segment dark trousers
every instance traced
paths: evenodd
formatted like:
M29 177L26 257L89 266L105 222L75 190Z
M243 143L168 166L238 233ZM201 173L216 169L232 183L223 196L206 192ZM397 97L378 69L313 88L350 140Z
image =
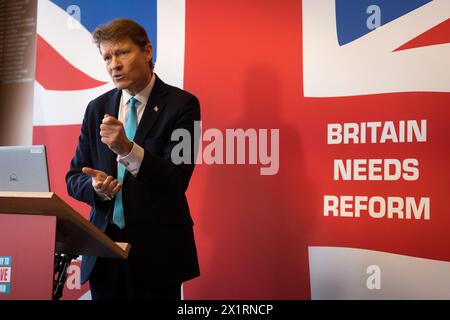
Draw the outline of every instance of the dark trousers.
M94 300L137 300L141 299L160 300L181 300L181 283L164 284L148 281L148 274L144 274L136 273L132 267L133 263L130 259L126 260L119 259L103 258L98 257L89 280L92 298ZM115 225L109 224L105 234L113 240L119 242L128 242L126 233L126 229L122 230Z

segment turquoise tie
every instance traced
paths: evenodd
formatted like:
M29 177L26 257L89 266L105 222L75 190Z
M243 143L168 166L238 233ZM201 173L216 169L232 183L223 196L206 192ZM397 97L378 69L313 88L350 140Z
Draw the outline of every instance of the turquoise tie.
M137 113L135 105L137 101L134 97L131 97L129 101L130 107L127 120L125 124L125 134L129 140L133 140L137 129ZM122 199L122 188L115 196L115 200L113 216L113 221L118 227L122 229L125 227L124 214ZM118 173L117 178L119 183L122 184L124 179L125 173L125 167L122 163L118 163Z

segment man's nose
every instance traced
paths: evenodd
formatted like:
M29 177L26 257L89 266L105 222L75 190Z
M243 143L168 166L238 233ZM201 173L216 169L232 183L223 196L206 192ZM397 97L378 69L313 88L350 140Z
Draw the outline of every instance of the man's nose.
M117 57L113 56L111 59L110 66L110 68L114 70L119 69L120 69L122 65L120 59Z

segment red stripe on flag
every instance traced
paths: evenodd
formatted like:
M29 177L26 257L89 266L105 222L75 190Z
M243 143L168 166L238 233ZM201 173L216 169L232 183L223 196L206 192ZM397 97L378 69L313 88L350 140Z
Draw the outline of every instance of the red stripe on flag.
M394 52L404 50L428 46L441 44L450 43L450 19L447 20L425 32L394 50Z
M311 225L312 212L308 203L301 201L299 197L308 197L312 190L305 189L301 183L307 180L301 162L304 156L293 123L297 123L298 96L301 91L301 1L196 1L186 1L186 29L185 88L199 97L202 108L203 130L214 127L223 130L227 128L280 128L280 172L274 176L260 176L260 165L197 165L188 193L189 201L196 224L195 229L200 262L201 277L185 283L185 298L190 299L293 299L310 298L307 250L305 232ZM284 116L292 117L291 123L286 122Z
M36 79L46 90L80 90L98 87L107 83L105 82L99 81L89 76L75 67L53 48L49 43L44 40L41 36L37 35L36 70Z

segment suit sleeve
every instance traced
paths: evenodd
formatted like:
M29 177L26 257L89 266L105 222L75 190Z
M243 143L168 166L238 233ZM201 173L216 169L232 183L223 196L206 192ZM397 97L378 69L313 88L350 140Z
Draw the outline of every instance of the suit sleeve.
M180 141L171 141L171 136L166 142L163 148L163 156L161 157L145 149L144 158L136 178L147 184L160 188L168 189L173 192L185 193L194 169L196 156L194 148L195 142L194 131L195 121L200 121L200 105L198 99L190 94L189 98L180 110L174 122L173 131L180 129L185 129L190 134L191 142L190 163L173 164L171 154L173 149Z
M94 206L95 197L94 196L94 190L92 186L92 178L82 173L82 168L86 166L92 167L92 162L90 148L90 141L88 124L89 120L88 112L89 108L88 105L83 121L76 151L74 156L70 164L70 168L66 176L67 191L69 195L78 200L86 203L91 206Z

